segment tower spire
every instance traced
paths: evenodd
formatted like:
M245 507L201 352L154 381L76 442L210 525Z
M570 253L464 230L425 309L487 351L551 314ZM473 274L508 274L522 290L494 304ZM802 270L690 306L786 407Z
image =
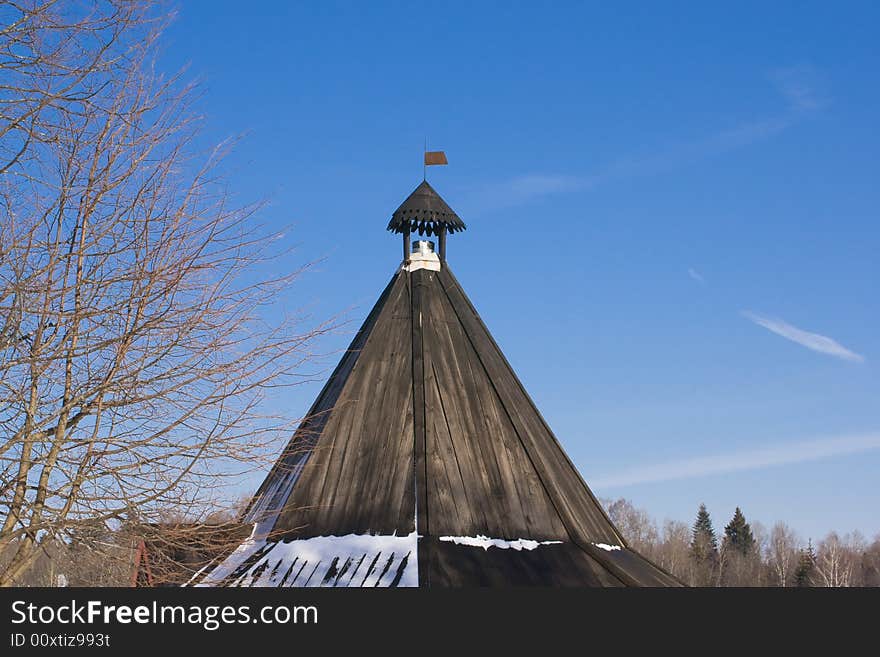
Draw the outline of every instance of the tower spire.
M427 242L420 242L405 267L399 267L249 507L246 520L257 524L250 538L209 571L194 576L198 586L380 586L463 587L486 586L675 586L679 581L632 550L570 461L447 264L438 259ZM388 229L402 234L440 235L465 229L463 222L424 180L393 215Z

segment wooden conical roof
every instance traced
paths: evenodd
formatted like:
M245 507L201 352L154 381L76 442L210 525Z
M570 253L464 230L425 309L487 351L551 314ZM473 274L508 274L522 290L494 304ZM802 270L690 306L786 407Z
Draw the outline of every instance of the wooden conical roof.
M543 585L565 586L678 585L676 580L629 548L562 449L445 261L439 269L402 267L393 276L291 442L255 496L249 515L257 525L254 537L204 582L210 584L401 586Z

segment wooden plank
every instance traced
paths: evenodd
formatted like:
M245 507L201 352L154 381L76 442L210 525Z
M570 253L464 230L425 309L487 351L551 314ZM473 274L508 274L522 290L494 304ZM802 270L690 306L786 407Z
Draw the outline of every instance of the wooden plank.
M386 366L379 381L374 382L377 392L382 387L381 400L370 395L369 403L371 411L364 423L364 439L375 443L365 456L364 471L367 475L358 485L359 495L368 500L387 499L387 508L374 504L365 504L371 511L364 516L365 522L364 531L375 533L379 528L393 525L398 534L414 531L414 495L412 481L413 444L411 362L411 330L409 277L403 277L407 284L401 289L401 302L393 307L388 319L392 327L384 355ZM351 498L357 504L364 504L362 499Z
M438 326L445 335L445 339L439 341L437 359L441 380L440 384L448 415L455 418L459 429L453 436L457 453L473 461L473 465L465 470L478 475L471 481L466 483L472 499L479 500L485 525L482 532L494 537L508 537L512 520L508 506L509 498L505 493L502 478L492 442L498 428L485 426L485 418L481 416L474 402L480 386L486 382L473 378L467 364L467 350L462 348L461 334L456 325L441 321ZM447 523L456 522L456 518L447 518ZM440 301L439 295L435 295L435 300ZM449 531L453 536L461 534Z
M444 315L438 303L436 276L430 293L427 297L425 316L426 358L437 379L434 388L438 401L429 410L432 415L437 415L437 426L446 426L446 435L438 434L438 439L448 436L449 444L444 448L445 456L456 459L452 478L443 479L443 470L438 466L428 472L429 487L428 502L433 508L434 502L433 486L440 485L455 489L453 497L468 500L470 511L467 515L438 514L429 527L429 533L433 535L472 535L496 531L498 527L492 525L486 515L489 502L485 493L492 487L488 472L482 466L475 454L475 445L468 438L474 434L474 427L459 401L459 395L467 386L466 382L457 379L450 381L449 369L455 366L455 352L449 339Z
M425 376L423 342L423 298L425 277L433 273L423 269L418 269L410 274L411 295L412 339L413 458L415 499L415 515L418 534L425 537L428 533L429 521L429 509L427 499L426 442ZM426 543L420 542L418 552L419 586L430 586L430 579L427 566L430 551Z
M426 382L426 415L428 419L427 450L428 502L431 506L429 517L433 520L437 518L455 517L463 527L472 528L467 531L475 531L485 523L475 521L479 505L476 499L477 491L469 491L464 482L464 477L451 434L450 425L446 418L438 384L436 371L431 366ZM439 529L433 521L428 533L443 531L442 522Z
M472 535L480 534L506 538L508 533L502 518L506 511L500 472L493 456L484 445L487 432L484 421L475 410L471 401L477 394L477 387L482 383L473 379L467 366L467 352L461 348L460 334L455 317L449 318L442 303L442 289L433 289L431 321L433 330L429 353L439 378L438 384L443 398L445 419L448 424L459 467L464 476L463 483L464 489L477 507L476 526L467 526L454 516L447 516L432 526L432 533L451 535Z

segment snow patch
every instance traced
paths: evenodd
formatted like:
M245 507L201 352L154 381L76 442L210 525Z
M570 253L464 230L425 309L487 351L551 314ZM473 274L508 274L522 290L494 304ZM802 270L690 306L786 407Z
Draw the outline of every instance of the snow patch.
M613 551L620 550L623 548L619 545L612 545L604 543L593 543L593 545L597 547L606 551Z
M474 537L460 536L443 536L439 537L439 541L450 542L459 545L482 547L485 551L491 547L495 547L503 549L526 550L533 550L542 545L559 544L563 542L558 540L542 541L538 541L530 539L522 539L510 540L491 538L482 535L478 535Z
M275 587L345 587L352 586L375 587L418 587L417 533L414 531L405 536L389 535L367 535L324 536L286 541L267 541L254 535L245 541L223 562L198 582L195 586Z

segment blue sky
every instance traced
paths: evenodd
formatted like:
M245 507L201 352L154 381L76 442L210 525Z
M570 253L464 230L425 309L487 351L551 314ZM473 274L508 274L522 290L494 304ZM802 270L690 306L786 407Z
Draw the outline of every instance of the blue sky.
M189 0L168 33L162 65L170 70L186 64L204 84L205 142L245 134L228 166L231 191L243 202L267 198L261 221L285 231L296 264L324 257L285 301L293 308L308 307L318 318L345 311L356 326L365 315L399 262L400 240L384 231L390 213L421 179L421 143L448 151L450 166L431 170L429 179L468 224L468 232L450 237L448 261L562 443L599 497L625 496L657 517L691 521L700 502L706 503L720 529L738 504L752 521L787 521L806 538L856 529L871 537L880 530L880 356L878 135L880 50L875 39L880 10L870 3L738 3L737 7L666 3L251 3ZM277 402L291 415L302 415L320 387L300 386ZM344 347L350 335L339 334L319 345L326 353Z

